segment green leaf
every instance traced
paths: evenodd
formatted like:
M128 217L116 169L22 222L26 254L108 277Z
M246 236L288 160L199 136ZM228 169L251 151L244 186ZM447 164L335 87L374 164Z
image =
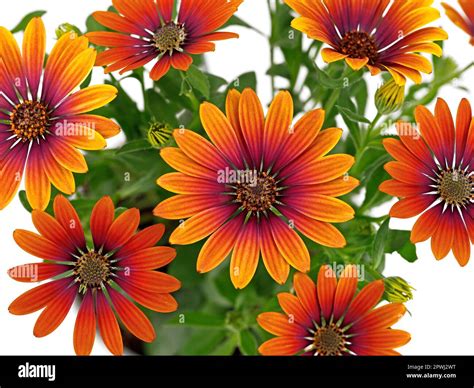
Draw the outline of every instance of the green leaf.
M32 208L30 205L26 195L26 191L25 190L21 190L19 193L19 198L21 203L26 210L31 213L33 209Z
M187 78L186 78L189 83L193 89L195 89L201 93L207 101L210 97L210 83L208 78L200 69L193 65L192 65L186 73Z
M251 356L259 354L258 353L257 348L258 350L258 344L256 339L253 333L248 329L242 331L238 334L240 334L239 339L240 339L239 348L243 355L247 355Z
M239 26L247 28L252 30L262 35L264 35L262 32L253 26L246 22L242 19L235 15L233 15L227 22L224 26L224 27L233 26Z
M248 72L242 74L236 78L234 80L229 86L228 89L236 89L240 91L242 91L246 88L252 88L250 89L256 90L257 84L257 80L256 73L254 72Z
M143 139L138 139L140 140L134 140L126 143L123 147L118 150L117 149L116 156L146 151L154 149L153 147L147 140Z
M15 34L15 33L24 31L31 20L36 17L42 17L45 13L46 15L46 11L42 10L39 10L32 12L23 17L23 18L11 31L11 33Z
M223 315L213 315L208 313L198 312L181 312L177 317L173 318L166 322L167 325L179 325L195 327L216 327L221 328L225 326L225 319Z
M344 107L337 105L336 106L337 108L341 114L344 118L353 122L360 123L371 124L370 120L359 114Z
M388 217L382 224L377 232L372 246L371 255L372 260L373 268L378 268L382 262L385 252L385 246L387 242L387 235L388 237L390 219Z
M408 231L398 230L394 230L390 229L387 238L386 253L391 253L398 252L403 258L409 262L415 262L418 258L416 253L416 249L415 245L411 243L410 238L411 233Z

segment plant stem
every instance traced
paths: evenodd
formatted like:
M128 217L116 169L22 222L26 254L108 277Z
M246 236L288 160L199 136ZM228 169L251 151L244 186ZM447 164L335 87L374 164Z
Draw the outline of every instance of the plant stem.
M372 121L361 144L361 147L357 150L355 158L356 158L356 163L352 170L354 175L358 175L363 158L367 150L374 130L376 126L379 121L383 116L381 113L377 113L376 117Z

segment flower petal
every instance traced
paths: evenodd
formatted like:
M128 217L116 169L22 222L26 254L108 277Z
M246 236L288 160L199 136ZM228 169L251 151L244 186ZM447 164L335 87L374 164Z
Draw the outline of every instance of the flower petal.
M88 355L91 353L95 339L96 329L96 322L94 304L92 291L88 291L83 298L75 323L73 341L75 351L77 355Z

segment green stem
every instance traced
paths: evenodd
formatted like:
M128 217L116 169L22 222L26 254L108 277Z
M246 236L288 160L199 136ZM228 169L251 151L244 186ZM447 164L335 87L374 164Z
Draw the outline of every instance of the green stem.
M372 121L366 133L364 138L361 143L361 145L357 151L355 156L356 162L352 170L353 174L358 177L360 173L360 169L364 156L368 149L369 144L374 130L376 126L379 121L383 116L381 113L377 113L376 117Z

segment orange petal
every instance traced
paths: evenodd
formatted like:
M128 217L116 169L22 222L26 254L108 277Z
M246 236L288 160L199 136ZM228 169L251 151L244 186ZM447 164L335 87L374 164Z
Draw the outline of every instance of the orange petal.
M309 315L316 323L320 323L320 311L319 304L317 298L317 288L315 283L311 279L308 275L300 273L296 273L294 276L294 286L296 294L305 310Z
M119 277L129 282L133 285L146 291L154 293L170 293L178 290L181 286L180 281L168 274L156 271L137 271L134 270L130 271L124 271Z
M306 328L310 328L314 326L311 318L306 311L298 298L292 294L288 293L280 293L277 295L280 306L290 319L300 324Z
M347 58L347 55L340 53L337 51L331 48L323 48L321 51L321 55L324 61L327 63L337 62L338 61Z
M110 352L115 355L123 355L123 347L121 331L113 311L106 298L102 292L98 292L96 298L97 320L100 333L105 345Z
M269 340L265 342L260 346L258 350L262 355L275 356L289 356L297 354L301 351L309 344L308 341L300 338L292 337L277 337Z
M381 329L389 328L390 327L399 321L401 317L405 314L406 310L405 305L398 303L391 303L380 307L372 311L359 321L350 329L352 333L362 334L363 333L369 333Z
M257 320L258 324L265 330L270 333L277 336L291 336L304 338L308 334L305 328L290 319L285 315L280 313L272 312L266 312L258 315Z
M452 248L454 236L453 215L449 209L447 209L440 218L437 229L433 235L431 241L431 245L432 251L438 261L446 257L451 249Z
M118 91L114 86L108 85L93 85L76 92L67 98L55 111L55 116L74 115L84 113L103 107L116 98ZM59 121L61 124L68 125L67 117Z
M200 194L196 195L177 195L160 202L154 210L154 215L164 218L174 220L178 220L187 218L213 207L219 206L229 202L229 198L224 195L216 195L212 194L208 195L204 194Z
M47 213L42 211L34 210L32 212L32 220L35 227L42 236L61 247L63 250L73 252L75 247L69 236L66 231L58 221Z
M25 251L35 256L46 260L63 261L70 261L69 253L61 248L56 244L37 234L29 231L18 229L14 231L13 236L16 243Z
M244 221L243 217L239 216L229 221L223 225L208 238L199 253L197 261L196 268L199 273L206 273L212 270L221 264L231 252L235 245L238 234L243 225Z
M426 192L426 187L419 185L412 185L404 183L394 179L392 179L383 182L379 187L379 190L387 194L392 196L401 198L415 196L420 195Z
M83 154L72 146L58 137L54 136L51 136L47 139L49 140L47 144L51 153L59 164L63 167L73 172L80 173L84 173L88 171L87 164Z
M43 337L48 335L54 331L65 319L73 304L78 292L78 286L70 286L49 302L46 307L39 316L35 324L33 332L36 337Z
M123 289L134 300L138 303L147 308L161 313L168 313L176 311L178 307L177 301L170 295L166 293L151 293L134 286L130 282L118 281L118 283Z
M260 241L260 236L256 220L250 219L248 223L242 227L234 247L231 259L230 268L230 277L233 284L236 289L243 289L250 283L256 271L258 265Z
M167 190L179 194L203 194L218 193L223 191L223 185L216 182L218 181L204 180L199 178L186 175L182 173L170 173L163 175L157 180L157 184Z
M169 264L176 256L176 251L174 248L162 246L164 247L151 247L138 250L134 253L131 253L127 258L119 260L119 266L122 268L130 268L131 270L142 271L151 270L163 267ZM120 253L116 256L120 258Z
M338 282L336 292L334 298L334 307L333 314L336 321L343 315L353 298L356 292L358 283L358 273L357 268L353 265L347 265L344 270ZM318 287L319 290L319 284Z
M183 53L175 52L171 55L171 63L172 67L178 70L185 71L187 71L191 65L193 61L192 57L187 54Z
M431 206L435 201L436 197L432 195L417 195L419 196L408 197L399 201L391 208L390 213L390 217L400 218L404 219L414 217L418 215Z
M49 203L51 194L51 185L43 166L43 162L39 145L33 145L30 152L25 173L25 188L28 201L33 209L45 210Z
M408 343L411 338L410 334L406 332L401 330L387 329L376 331L371 333L355 337L353 341L354 344L360 346L371 347L379 349L391 349L400 347Z
M216 230L227 220L228 220L235 211L234 207L226 205L209 209L208 209L197 214L180 224L173 232L170 237L170 243L176 245L187 245L199 241L208 236Z
M246 88L243 92L239 99L239 103L238 112L239 116L238 121L240 124L245 140L247 146L255 166L259 166L262 161L262 152L265 120L262 105L256 93L251 88Z
M260 226L261 239L260 244L260 248L264 265L271 277L279 284L284 284L287 280L289 274L290 266L279 251L272 234L270 224L262 218Z
M439 221L442 214L443 206L441 203L422 214L415 223L412 230L411 235L411 240L414 244L425 241L434 235L439 225Z
M357 295L353 300L349 306L344 318L344 323L347 324L353 323L364 317L368 312L378 304L384 292L384 284L382 280L378 280L370 283L363 288Z
M91 232L93 239L95 249L100 249L104 244L109 230L114 220L115 208L111 197L105 196L96 203L92 211L90 219L90 226Z
M137 251L155 246L164 234L165 230L165 226L162 224L157 224L145 228L133 236L117 253L117 257L125 258L132 254L135 254Z
M78 215L74 208L71 204L65 197L61 195L56 195L54 202L54 214L56 219L68 233L72 241L75 243L76 246L84 250L86 246L84 232Z
M160 59L159 59L152 69L150 73L150 77L155 81L159 81L169 70L171 66L171 57L167 55L165 55Z
M121 294L113 289L109 288L108 290L111 300L116 311L122 322L127 329L129 331L135 336L145 342L149 343L154 341L156 337L155 331L151 323L144 313L140 310L131 302Z
M471 246L469 236L465 225L463 220L457 211L454 213L453 228L453 242L452 247L453 253L455 257L459 264L464 267L468 262L470 258Z
M38 17L31 20L27 26L24 33L22 50L23 54L24 68L25 74L28 80L28 84L31 92L34 99L36 99L38 94L39 84L43 70L46 47L46 33L44 25L41 18Z
M329 223L318 221L312 218L308 217L293 209L288 207L288 208L281 209L286 218L294 225L296 229L309 238L319 244L330 247L339 248L346 246L346 241L342 233Z
M92 291L88 291L85 295L78 313L75 324L73 340L74 344L74 348L77 355L90 355L95 340L96 326L95 312Z
M317 287L317 294L319 303L321 308L322 316L327 320L329 320L331 316L333 310L335 293L336 293L337 283L336 275L329 266L323 265L320 269L318 274Z
M289 264L301 272L308 272L310 268L310 258L308 250L300 236L287 224L278 217L272 217L270 222L273 238L281 254Z
M190 158L204 167L214 170L221 170L228 166L228 162L225 161L216 147L203 137L193 131L182 129L178 129L174 131L173 135L180 149Z
M218 182L218 172L210 169L200 165L190 158L182 151L178 148L171 147L168 147L161 149L160 154L164 161L172 167L178 171L191 176L199 178L205 178L214 182Z
M108 230L106 238L104 243L104 247L106 251L111 251L120 247L124 245L135 233L139 225L140 221L140 213L138 209L133 208L125 211L119 216L113 222Z
M368 64L369 60L369 58L364 58L360 59L356 58L352 58L346 57L345 60L348 65L355 71L357 71L361 69Z
M354 218L355 213L351 206L338 199L326 196L309 193L308 194L294 195L289 194L289 197L283 199L282 201L287 205L307 216L321 221L335 223L348 221Z
M264 160L267 165L269 165L275 161L284 139L285 139L289 136L291 129L291 125L293 118L293 100L289 92L284 91L277 94L277 95L270 106L265 122L264 135Z

